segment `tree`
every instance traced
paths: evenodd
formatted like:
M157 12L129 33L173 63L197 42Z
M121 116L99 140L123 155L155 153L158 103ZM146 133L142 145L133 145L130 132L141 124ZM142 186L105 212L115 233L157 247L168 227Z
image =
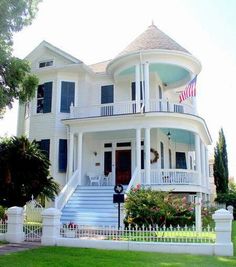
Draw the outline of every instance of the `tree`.
M18 99L22 104L33 98L35 93L38 82L38 78L34 75L30 74L30 67L27 61L12 56L13 33L21 30L25 26L30 25L37 12L37 7L40 0L1 0L0 3L0 115L4 114L6 105L11 109L14 99Z
M14 205L23 206L26 202L30 200L32 195L36 198L42 195L49 199L53 200L59 191L59 186L50 175L49 171L50 163L45 153L41 151L36 141L31 142L25 137L12 137L2 139L0 143L0 205L9 207Z
M214 172L214 179L216 187L216 191L217 195L223 193L227 193L228 191L228 160L226 142L224 134L222 127L219 132L219 137L218 141L214 150L214 164L213 168Z

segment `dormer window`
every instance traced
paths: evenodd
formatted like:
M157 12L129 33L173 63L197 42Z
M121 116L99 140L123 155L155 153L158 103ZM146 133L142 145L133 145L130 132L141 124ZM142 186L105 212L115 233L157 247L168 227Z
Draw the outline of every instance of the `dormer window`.
M39 68L41 68L53 66L53 60L49 60L45 61L39 62Z

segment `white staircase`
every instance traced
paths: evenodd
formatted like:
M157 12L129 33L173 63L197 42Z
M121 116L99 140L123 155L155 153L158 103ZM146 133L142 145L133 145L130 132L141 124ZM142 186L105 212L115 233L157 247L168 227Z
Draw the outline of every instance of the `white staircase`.
M117 210L117 206L113 202L113 186L78 186L62 210L61 223L67 223L72 222L79 225L104 226L117 226L118 222Z

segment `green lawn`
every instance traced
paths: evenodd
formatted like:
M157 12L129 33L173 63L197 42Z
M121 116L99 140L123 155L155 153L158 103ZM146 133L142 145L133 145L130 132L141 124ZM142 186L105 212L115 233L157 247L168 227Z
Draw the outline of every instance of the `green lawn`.
M0 256L0 267L67 267L72 267L76 266L87 267L112 267L128 267L132 266L139 267L165 266L188 267L202 267L200 266L209 267L215 267L220 266L224 267L231 266L236 266L236 220L233 225L233 235L234 249L235 257L196 256L183 254L146 253L144 252L116 251L72 248L58 247L44 247L28 251L21 252L8 255Z

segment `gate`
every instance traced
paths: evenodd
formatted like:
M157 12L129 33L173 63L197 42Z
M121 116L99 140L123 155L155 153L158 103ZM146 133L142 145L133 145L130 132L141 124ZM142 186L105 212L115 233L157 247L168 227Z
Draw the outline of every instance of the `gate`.
M39 224L33 223L25 223L24 226L25 240L25 241L32 242L39 242L41 241L42 231L42 223L37 223Z
M42 216L41 214L44 209L41 204L36 201L32 195L32 200L28 201L25 206L24 208L25 210L25 221L23 229L25 234L25 241L34 242L39 242L41 241L42 231Z

